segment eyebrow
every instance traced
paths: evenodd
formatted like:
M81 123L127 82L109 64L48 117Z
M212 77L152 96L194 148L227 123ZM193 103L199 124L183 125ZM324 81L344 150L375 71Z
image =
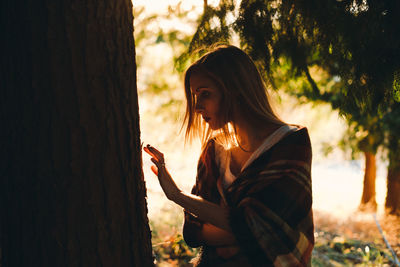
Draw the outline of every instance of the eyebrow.
M209 88L206 86L200 86L198 87L193 91L198 92L201 90L199 89Z

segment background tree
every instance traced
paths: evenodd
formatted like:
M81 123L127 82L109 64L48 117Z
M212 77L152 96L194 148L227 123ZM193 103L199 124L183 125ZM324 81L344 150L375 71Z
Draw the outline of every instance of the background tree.
M345 117L355 130L363 129L365 139L358 140L357 145L370 159L379 145L384 145L389 155L388 186L397 188L400 183L400 176L397 171L400 161L396 161L394 155L398 154L396 146L390 137L398 134L398 121L390 118L397 113L400 96L399 82L400 58L400 29L399 25L400 2L387 0L383 1L350 0L336 1L281 1L243 0L238 2L231 0L221 0L218 7L208 7L199 23L199 27L192 40L189 52L195 51L200 46L227 40L235 34L239 36L241 45L264 69L266 78L277 88L276 80L273 76L273 71L284 63L290 65L291 77L306 79L307 83L295 89L294 94L301 95L311 101L327 101ZM312 67L322 68L328 75L328 80L333 82L328 88L316 83L310 71ZM389 203L399 203L400 196L392 190L388 190L386 206L391 213L400 213L399 208ZM370 201L373 191L364 189L366 196L362 201ZM355 131L351 135L356 136ZM374 160L366 160L370 163Z
M142 169L133 31L132 2L127 1L12 1L1 1L1 31L4 37L1 61L1 159L0 202L2 266L152 266L153 262Z
M388 112L384 116L383 120L384 122L385 132L387 132L387 136L385 145L388 149L388 157L389 165L388 163L387 186L387 193L385 205L386 209L389 213L394 214L400 215L400 151L400 141L399 137L400 129L400 103L396 102L392 100L392 103L388 107Z
M384 143L384 131L382 131L382 124L377 114L373 115L360 109L354 108L346 112L343 111L349 108L344 106L340 111L342 116L346 121L348 126L340 142L333 145L337 145L353 159L358 158L361 153L364 157L365 165L363 189L360 206L360 209L366 211L375 211L377 207L376 200L375 184L376 176L376 154L379 147ZM291 64L280 58L279 64L273 64L272 68L272 78L275 86L280 89L296 97L300 103L313 102L314 104L329 103L333 108L337 109L346 97L339 89L339 82L336 77L332 77L325 71L317 66L310 67L310 76L317 86L323 93L319 92L315 93L311 90L309 81L303 77L299 77L291 71ZM332 143L325 144L325 152L329 153L332 149Z

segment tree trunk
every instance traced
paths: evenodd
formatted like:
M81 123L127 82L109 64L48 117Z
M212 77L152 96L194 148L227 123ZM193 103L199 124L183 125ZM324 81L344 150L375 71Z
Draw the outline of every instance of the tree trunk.
M153 266L150 230L148 224L144 182L142 170L133 30L132 4L130 0L100 1L81 0L37 1L24 1L2 0L0 6L3 49L1 59L1 137L0 202L2 266Z
M400 215L400 160L399 151L398 149L389 153L389 162L387 178L387 194L385 204L385 208L387 213L396 215Z
M366 211L376 211L377 206L376 199L375 183L376 179L376 161L375 156L373 153L364 151L365 159L365 169L362 198L359 209Z

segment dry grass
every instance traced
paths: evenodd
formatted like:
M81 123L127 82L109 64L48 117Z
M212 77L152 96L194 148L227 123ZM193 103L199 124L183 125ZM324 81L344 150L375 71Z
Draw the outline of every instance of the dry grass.
M400 258L400 217L395 216L391 215L393 216L387 216L382 219L380 223L384 232L385 235L388 240L388 241L396 253L399 258Z
M349 266L357 265L360 266L395 266L391 252L387 247L375 221L373 213L359 212L355 212L349 217L345 219L334 218L325 212L315 211L314 214L316 245L313 257L320 258L325 262L321 266ZM378 221L383 230L383 234L399 258L400 253L400 217L382 215L378 217ZM328 250L332 247L332 251ZM342 262L338 262L340 258Z
M351 239L356 239L374 243L384 244L383 238L379 231L373 216L373 213L366 213L356 212L350 217L343 220L335 218L324 212L314 211L314 220L316 231L320 231L320 230L333 233L344 236ZM383 230L385 236L394 250L396 251L398 256L400 253L400 218L395 216L389 216L383 215L378 218L378 221Z

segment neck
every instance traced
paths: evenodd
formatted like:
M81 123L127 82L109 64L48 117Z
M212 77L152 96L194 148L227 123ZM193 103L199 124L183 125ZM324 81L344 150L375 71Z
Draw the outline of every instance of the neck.
M271 124L265 123L266 126L261 128L259 127L253 127L245 123L238 123L235 125L239 148L245 152L251 153L255 151L267 137L273 133L280 125Z

